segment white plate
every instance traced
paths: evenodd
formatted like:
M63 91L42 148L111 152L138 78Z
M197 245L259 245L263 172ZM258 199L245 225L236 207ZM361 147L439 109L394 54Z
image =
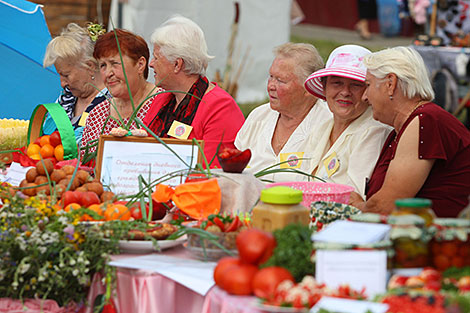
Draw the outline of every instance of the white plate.
M119 246L122 253L150 253L158 250L154 247L152 241L146 240L119 240ZM186 235L185 235L175 240L158 240L157 243L161 250L167 249L173 247L183 244L187 239Z
M266 312L281 313L308 313L310 309L304 308L282 307L278 306L266 305L261 303L260 300L256 300L254 305L259 309L262 311Z

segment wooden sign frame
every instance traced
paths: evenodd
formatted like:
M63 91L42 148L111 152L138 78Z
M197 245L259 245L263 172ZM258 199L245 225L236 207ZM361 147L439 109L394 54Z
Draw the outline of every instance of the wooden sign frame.
M116 142L119 146L119 151L124 151L127 153L126 158L132 157L132 152L129 157L129 151L136 151L135 159L143 156L137 153L144 148L150 148L150 150L144 150L151 156L153 153L160 154L164 153L166 157L174 160L174 162L182 163L172 152L159 141L152 137L139 137L133 136L121 137L117 137L109 135L103 135L99 138L96 162L96 177L102 181L103 165L104 160L114 157L113 152L109 152L106 148L109 147L109 150L117 150ZM185 140L170 138L161 138L162 141L174 150L182 150L183 146L188 146L188 150L184 149L183 148L185 155L182 156L183 159L196 156L197 152L197 159L192 161L192 168L197 163L203 162L202 151L199 150L198 146L194 144L192 140ZM202 150L204 149L204 141L198 139L198 142ZM157 145L154 150L152 150L152 145ZM146 157L147 162L153 160ZM138 175L135 175L137 181ZM188 154L190 150L192 154ZM152 171L155 169L153 166Z

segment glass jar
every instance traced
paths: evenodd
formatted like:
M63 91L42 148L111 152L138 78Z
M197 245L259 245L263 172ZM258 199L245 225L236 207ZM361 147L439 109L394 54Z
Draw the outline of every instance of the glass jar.
M431 235L425 226L425 220L419 216L415 215L402 215L400 216L389 216L388 220L388 224L391 225L390 238L392 241L395 252L394 259L394 268L420 268L428 266L429 262L429 242L431 238Z
M404 199L397 199L395 202L395 210L392 211L391 215L396 215L396 216L412 214L417 215L423 218L427 227L431 226L435 217L434 211L431 209L432 201L428 199L418 198L406 198Z
M300 204L303 199L302 191L285 186L277 186L261 190L260 202L253 208L252 215L252 226L266 231L271 232L277 229L283 229L287 224L298 223L308 226L310 219L310 210L301 204Z
M369 223L375 223L386 224L388 216L375 213L360 213L362 214L357 214L350 217L350 221Z
M313 242L313 251L311 260L314 264L316 261L316 250L346 250L381 251L385 251L387 255L387 271L392 269L394 253L393 245L392 240L386 239L375 243L365 244L348 244L344 243L324 242L317 241Z
M431 260L434 267L441 271L453 266L456 267L470 266L470 220L454 218L437 218L434 222L433 228L434 230L434 234L430 244L431 248Z

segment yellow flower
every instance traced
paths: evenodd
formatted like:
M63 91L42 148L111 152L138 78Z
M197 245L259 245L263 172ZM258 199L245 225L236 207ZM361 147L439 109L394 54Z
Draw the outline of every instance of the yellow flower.
M29 237L31 236L31 231L26 231L25 234L28 238Z

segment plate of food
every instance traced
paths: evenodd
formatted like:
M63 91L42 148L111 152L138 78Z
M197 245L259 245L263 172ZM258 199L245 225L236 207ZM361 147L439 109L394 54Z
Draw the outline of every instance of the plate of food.
M126 253L150 253L158 250L158 248L153 245L153 241L149 240L120 240L119 245L121 252ZM183 244L187 240L186 236L183 236L175 240L157 240L158 247L162 250L174 247Z
M263 304L259 298L258 300L254 301L254 306L260 310L264 312L288 313L305 313L309 312L309 309L307 308L286 307Z

